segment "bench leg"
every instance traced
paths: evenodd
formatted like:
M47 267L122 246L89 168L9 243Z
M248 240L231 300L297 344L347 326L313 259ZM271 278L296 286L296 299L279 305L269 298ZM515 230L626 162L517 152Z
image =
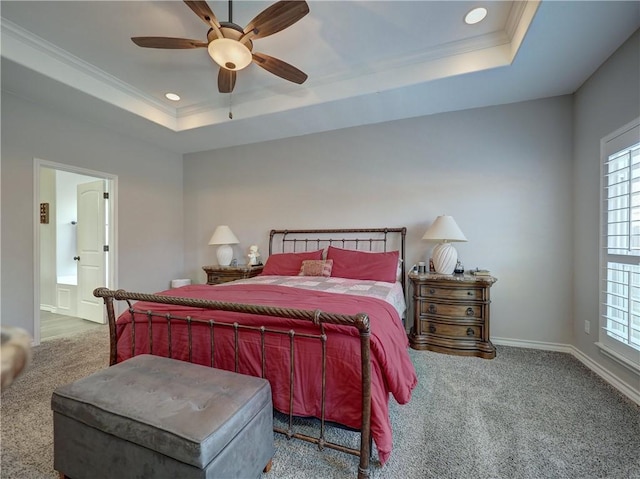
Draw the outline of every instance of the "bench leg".
M61 472L59 472L59 479L72 479L70 478L63 473Z
M268 473L271 469L272 465L272 460L271 458L265 467L264 467L263 471L264 473ZM63 479L65 478L60 478Z

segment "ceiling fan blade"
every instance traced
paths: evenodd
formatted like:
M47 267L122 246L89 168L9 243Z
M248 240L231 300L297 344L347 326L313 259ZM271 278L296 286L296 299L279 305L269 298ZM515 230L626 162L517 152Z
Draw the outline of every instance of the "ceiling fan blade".
M220 24L218 20L206 1L189 1L185 0L184 3L199 17L208 25L217 30L220 28Z
M165 37L132 37L131 40L137 45L141 47L151 48L172 49L206 48L208 44L199 40Z
M276 33L292 25L309 13L309 8L307 4L304 0L300 1L281 0L267 8L257 15L244 29L245 34L252 33L251 38L253 39L262 38Z
M224 68L220 68L218 78L218 89L220 93L231 93L235 87L236 79L236 71L228 70Z
M265 54L259 53L253 53L253 61L258 65L271 73L284 79L301 85L308 77L304 72L283 61Z

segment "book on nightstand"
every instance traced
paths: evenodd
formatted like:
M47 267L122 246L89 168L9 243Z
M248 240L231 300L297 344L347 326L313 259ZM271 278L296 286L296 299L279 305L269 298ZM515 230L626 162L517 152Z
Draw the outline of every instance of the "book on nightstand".
M489 276L491 275L489 270L484 269L480 269L476 268L475 270L471 270L470 273L471 274L477 276Z

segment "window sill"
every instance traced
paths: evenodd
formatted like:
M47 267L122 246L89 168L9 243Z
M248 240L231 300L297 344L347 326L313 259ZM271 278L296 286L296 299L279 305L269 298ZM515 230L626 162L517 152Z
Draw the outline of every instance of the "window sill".
M596 346L599 348L601 353L614 361L628 369L632 372L636 374L640 375L640 364L636 363L625 357L620 354L609 347L600 342L595 342Z

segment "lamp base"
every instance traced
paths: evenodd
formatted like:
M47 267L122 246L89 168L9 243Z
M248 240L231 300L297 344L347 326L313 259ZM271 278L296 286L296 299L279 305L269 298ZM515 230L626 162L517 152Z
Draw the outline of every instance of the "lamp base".
M220 245L217 250L216 255L219 266L230 266L233 256L233 251L231 246L227 244L223 245Z
M437 273L444 274L453 274L458 258L457 251L451 243L440 243L433 248L432 257L434 267Z

